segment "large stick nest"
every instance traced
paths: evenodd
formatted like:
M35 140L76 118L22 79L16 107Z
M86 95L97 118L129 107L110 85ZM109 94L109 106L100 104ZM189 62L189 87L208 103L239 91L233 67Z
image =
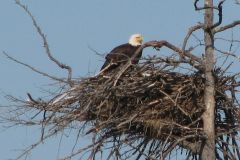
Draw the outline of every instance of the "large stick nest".
M121 67L110 72L98 75L94 77L83 79L78 82L71 88L58 95L49 101L37 101L30 98L26 105L55 113L61 113L52 115L44 120L50 124L52 123L66 127L74 121L84 122L90 126L87 129L86 134L93 133L98 135L98 140L97 144L99 149L107 139L112 138L114 142L119 142L118 145L125 144L132 144L137 141L141 141L141 145L145 144L145 149L147 144L159 142L159 144L165 144L165 153L170 153L168 149L177 145L186 148L190 148L193 154L199 152L198 149L194 150L189 144L195 144L202 141L206 138L202 129L202 115L205 109L204 102L204 91L205 81L204 74L199 71L193 71L189 73L180 73L174 72L174 67L169 69L169 65L163 62L156 64L151 62L147 62L140 66L130 66L119 78L119 74ZM216 97L215 95L216 105L216 116L215 121L217 137L219 138L219 145L224 142L222 136L227 133L231 133L231 137L236 134L235 130L238 125L238 105L234 90L238 85L234 76L223 76L223 72L217 68L213 73L215 77ZM151 149L157 154L156 150L160 149L158 144ZM121 137L124 136L124 140L116 140L116 137ZM139 146L134 149L139 150ZM95 153L100 150L95 149ZM139 154L143 154L142 150ZM166 144L172 144L167 146Z
M198 126L201 125L199 121L195 122L201 115L204 110L203 101L203 96L204 80L201 76L201 74L187 75L166 71L153 67L146 67L130 69L120 78L117 85L113 86L113 79L112 73L106 76L100 76L96 78L87 80L80 85L85 92L79 91L80 98L78 99L81 107L85 109L84 119L89 120L96 120L96 130L103 130L109 134L113 135L125 133L136 135L136 134L149 137L147 138L165 139L170 133L174 136L182 136L195 133L200 131Z

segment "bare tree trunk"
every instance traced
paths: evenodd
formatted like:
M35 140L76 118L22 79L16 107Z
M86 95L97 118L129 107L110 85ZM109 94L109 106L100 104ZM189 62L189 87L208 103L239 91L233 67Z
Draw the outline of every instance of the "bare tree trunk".
M215 87L213 73L212 73L214 66L214 36L212 32L211 26L213 25L213 18L214 14L213 12L213 8L207 8L209 9L205 9L205 17L204 21L205 25L205 31L204 35L205 45L205 74L206 80L205 85L204 102L206 109L206 110L203 115L203 128L207 136L207 138L203 146L201 157L202 160L214 160L216 159L215 150L215 116L214 111L215 113ZM205 7L213 7L213 0L205 0Z

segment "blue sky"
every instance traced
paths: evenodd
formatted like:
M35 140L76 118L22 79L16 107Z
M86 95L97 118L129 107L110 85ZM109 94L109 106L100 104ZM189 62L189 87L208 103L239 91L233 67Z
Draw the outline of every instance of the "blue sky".
M93 52L89 47L102 54L106 53L119 44L126 43L130 35L134 33L139 33L143 34L145 41L154 40L167 40L180 47L184 37L189 27L203 20L203 13L194 11L192 0L132 0L68 0L22 0L22 3L27 5L29 9L35 17L47 37L50 47L54 56L64 63L69 64L73 69L74 77L83 77L97 72L103 63L104 59ZM37 34L30 19L24 11L15 4L13 0L0 0L0 51L5 51L16 58L50 74L62 77L66 76L66 72L62 71L54 64L47 59L41 39ZM43 96L44 94L41 88L47 88L52 81L33 72L26 68L8 60L2 55L0 55L0 71L1 75L0 86L0 105L6 105L10 103L3 97L4 93L11 94L18 97L26 97L26 92L30 92L35 97ZM19 152L19 150L31 144L38 139L40 130L34 127L15 127L4 131L3 124L0 128L0 154L2 159L14 158ZM32 153L31 159L36 160L40 159L49 160L56 159L58 155L60 136L55 138L47 143L42 145ZM234 0L227 0L224 6L224 24L240 18L240 6L233 6ZM72 148L72 137L63 139L59 152L66 153ZM144 53L144 56L156 54L161 54L151 49L147 49ZM90 137L85 137L84 143L91 141ZM239 37L239 29L235 31Z

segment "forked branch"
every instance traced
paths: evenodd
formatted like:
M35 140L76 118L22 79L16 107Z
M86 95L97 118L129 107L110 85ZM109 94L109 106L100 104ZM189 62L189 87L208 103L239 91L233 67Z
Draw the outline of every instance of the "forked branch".
M20 1L21 0L15 0L16 4L20 6L30 17L32 21L35 28L36 28L37 32L40 36L42 38L45 50L47 55L49 59L55 63L59 67L62 69L66 69L68 72L68 77L67 81L71 87L72 84L72 80L71 82L72 76L72 69L71 67L67 65L62 63L52 56L52 53L51 53L49 45L46 37L42 30L38 24L34 17L28 9L27 6L23 5Z
M186 50L187 43L189 39L193 32L194 32L200 29L204 28L204 24L200 23L200 24L194 26L188 29L190 30L188 32L184 39L182 49L183 52L187 51Z
M212 8L218 10L218 8L216 7L212 7L206 6L202 7L198 7L198 4L199 0L195 0L194 3L195 10L198 11L207 9Z
M226 0L223 0L219 2L217 7L213 6L213 7L206 6L202 7L198 7L198 5L197 5L199 1L200 0L195 0L194 5L196 11L198 11L212 8L216 10L218 10L218 22L217 22L210 27L210 29L213 29L220 25L222 22L222 6L225 1Z

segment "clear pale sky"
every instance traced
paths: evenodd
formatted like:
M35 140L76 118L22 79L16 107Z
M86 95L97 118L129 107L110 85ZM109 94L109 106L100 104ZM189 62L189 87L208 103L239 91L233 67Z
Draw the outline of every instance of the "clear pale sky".
M113 0L22 0L22 3L27 5L29 9L35 17L44 32L47 36L50 47L54 56L64 63L69 64L73 69L74 77L83 77L98 71L104 61L103 57L96 55L89 47L102 54L106 53L119 44L126 43L130 35L134 33L142 33L145 41L154 40L167 40L180 47L184 37L189 27L203 20L203 13L194 11L193 4L193 0L120 0L122 1ZM24 11L11 0L0 0L0 51L5 51L16 58L50 74L62 77L66 76L66 73L58 68L52 62L48 60L43 47L42 41L36 32L30 19ZM30 92L35 97L39 97L44 95L42 88L46 89L52 81L33 72L26 68L7 59L2 55L0 55L0 71L1 75L0 84L0 105L7 105L10 103L4 98L4 94L10 94L22 98L26 97L26 92ZM31 144L40 138L40 129L20 126L4 130L4 124L0 124L0 159L3 160L16 157L20 150ZM33 152L29 159L34 160L52 160L62 156L70 152L73 144L75 133L68 133L69 138L64 136L60 144L61 135L43 144ZM234 6L234 0L227 0L224 4L224 24L240 19L240 6ZM144 56L151 55L156 53L151 49L144 51ZM90 137L84 137L84 140L79 142L84 144L90 141ZM236 33L239 36L239 27Z

